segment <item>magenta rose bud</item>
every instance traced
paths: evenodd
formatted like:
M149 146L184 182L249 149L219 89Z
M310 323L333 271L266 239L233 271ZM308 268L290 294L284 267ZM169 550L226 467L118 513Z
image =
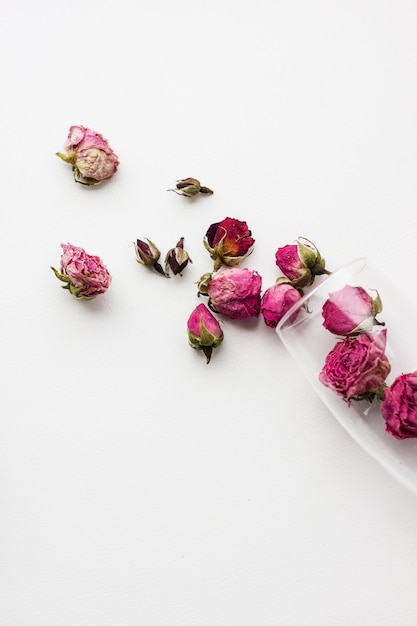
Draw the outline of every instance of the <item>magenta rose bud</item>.
M181 237L177 243L175 248L170 249L167 253L165 259L165 272L168 276L170 269L174 275L178 274L182 276L182 272L189 263L193 263L188 253L184 248L184 237Z
M355 335L365 332L370 332L375 324L381 324L375 320L376 316L382 309L382 304L378 295L374 300L369 295L362 287L346 285L341 289L328 295L329 297L324 304L322 308L322 314L324 319L323 326L328 330L334 334L342 336Z
M260 311L261 301L261 286L262 280L260 275L256 271L252 271L246 268L230 268L222 271L214 275L208 283L206 292L209 297L209 306L218 313L233 319L241 319L258 316Z
M218 347L222 342L224 337L219 323L209 310L204 304L199 304L191 314L188 320L187 325L188 336L190 345L195 349L202 350L206 357L208 364L210 361L213 348Z
M110 146L107 140L100 134L82 126L71 126L67 140L65 144L66 155L59 152L56 153L61 159L72 165L75 182L81 183L85 185L94 185L112 177L118 168L119 161L117 156Z
M391 386L385 389L385 397L381 405L381 412L386 424L386 431L397 439L413 438L417 438L417 370L415 372L404 374L397 377L394 381Z
M304 288L309 286L314 282L315 276L329 273L325 268L325 262L314 244L305 238L299 238L296 244L287 245L278 249L275 255L276 264L287 278L290 280L294 287ZM306 245L300 240L307 241Z
M218 223L212 224L207 231L203 242L211 257L214 261L214 271L218 270L222 264L229 266L236 266L250 253L255 241L252 237L246 222L228 217Z
M266 325L271 328L276 328L278 323L294 304L295 304L301 299L301 295L298 290L288 283L281 282L272 286L266 290L261 299L261 311ZM295 313L294 320L299 312L298 311Z
M384 382L390 371L390 365L385 354L386 340L386 329L375 331L369 335L361 334L355 337L347 337L336 344L326 357L324 366L319 375L319 379L325 386L329 387L349 403L353 400L360 400L365 399L372 402L375 397L382 398L385 386Z
M59 271L51 267L58 279L65 283L62 288L69 290L72 295L78 299L90 300L103 293L107 290L111 283L111 275L99 257L87 254L84 249L70 244L61 244L63 251L61 258L61 269Z

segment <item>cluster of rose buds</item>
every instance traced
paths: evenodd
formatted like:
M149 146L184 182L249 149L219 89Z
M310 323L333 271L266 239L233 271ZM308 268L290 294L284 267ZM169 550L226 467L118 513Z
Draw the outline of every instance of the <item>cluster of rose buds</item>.
M417 372L399 375L390 386L386 386L386 379L392 368L386 355L387 329L381 327L385 324L377 320L377 316L382 310L382 303L379 293L373 299L362 286L347 285L341 289L330 293L322 308L323 326L333 334L341 338L327 355L319 377L320 382L331 389L348 403L363 400L370 402L377 400L381 401L381 413L386 423L386 431L397 439L417 437Z
M166 254L163 268L159 262L161 253L154 243L146 238L147 244L145 241L137 239L135 246L136 257L138 262L146 266L153 267L159 273L166 277L170 277L170 271L175 275L179 274L181 276L188 263L193 263L188 253L184 248L184 237L181 237L174 248L171 248Z
M276 264L284 275L277 278L276 284L268 288L262 296L261 305L261 311L267 326L274 329L284 316L301 298L304 293L304 289L310 287L317 276L330 273L325 266L325 261L314 244L305 238L299 237L296 243L286 245L277 249L275 256Z
M209 364L214 349L222 345L224 334L216 314L232 320L255 318L261 313L267 326L274 329L287 312L293 322L300 311L299 301L318 276L329 274L323 258L314 243L300 236L295 243L279 247L275 254L275 263L283 274L262 294L262 279L258 272L238 265L252 252L255 241L246 222L226 216L222 221L211 224L205 233L203 243L213 263L213 270L203 274L198 282L197 296L208 297L207 305L200 303L194 308L187 321L188 340L191 347L203 352ZM382 311L382 301L377 291L373 297L361 286L345 285L341 290L330 293L322 308L323 327L339 339L326 356L319 377L320 382L350 404L354 401L381 401L381 412L386 424L386 431L397 439L417 438L417 371L399 375L389 387L385 382L392 368L386 354L387 330L377 317ZM116 173L119 163L118 157L102 135L83 126L70 126L65 146L66 154L55 153L63 160L71 165L75 182L88 186L97 184L112 177ZM100 258L89 254L81 247L62 243L60 270L50 267L66 289L78 300L90 300L106 292L112 281L110 273ZM160 262L161 252L150 239L137 239L134 245L137 262L151 268L163 276L180 275L192 260L184 247L184 236L166 253L163 266ZM169 190L189 198L202 194L209 195L214 192L193 177L177 180L175 189ZM308 311L308 303L304 307Z

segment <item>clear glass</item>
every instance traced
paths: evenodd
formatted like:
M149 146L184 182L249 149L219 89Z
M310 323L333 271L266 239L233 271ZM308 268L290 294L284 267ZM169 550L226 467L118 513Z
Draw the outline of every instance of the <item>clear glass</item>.
M317 278L312 288L284 317L277 326L278 335L328 409L351 436L396 479L417 494L417 439L398 440L385 431L385 422L380 411L380 403L376 400L371 404L365 401L353 401L350 405L334 392L319 381L319 375L327 355L334 346L338 338L323 327L322 307L331 292L341 289L347 284L365 288L371 296L375 297L371 290L377 290L382 301L383 308L376 318L387 327L387 345L386 354L391 365L391 371L386 381L389 386L398 375L417 370L417 312L415 303L409 299L407 286L390 282L379 268L371 265L365 258L358 258L330 275ZM303 307L307 303L308 311Z

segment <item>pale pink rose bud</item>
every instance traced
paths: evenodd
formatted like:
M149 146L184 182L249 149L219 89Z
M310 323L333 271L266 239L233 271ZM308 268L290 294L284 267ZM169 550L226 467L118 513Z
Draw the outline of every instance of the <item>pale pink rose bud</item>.
M213 194L213 191L207 187L201 185L197 179L189 177L185 179L179 180L177 181L175 189L171 189L168 191L173 191L180 195L183 195L189 197L193 197L200 193L208 195Z
M165 276L167 276L159 262L158 262L161 254L159 250L154 243L150 239L146 239L147 243L144 241L138 239L136 240L135 249L136 257L138 262L146 266L151 266L159 273Z
M59 280L65 283L62 288L69 290L72 295L78 299L90 300L103 293L107 290L111 283L111 275L99 257L87 254L84 249L70 244L61 244L63 251L61 258L61 267L59 271L52 267L51 268Z
M170 249L167 253L165 259L165 271L168 275L170 269L174 275L178 274L182 275L182 272L189 263L193 263L187 252L184 248L184 237L181 237L177 243L175 248Z
M209 310L204 304L200 304L194 309L189 318L187 324L187 329L190 346L196 349L202 350L206 357L208 364L210 361L213 348L217 347L222 343L224 336L219 323Z
M207 288L207 294L209 297L209 306L218 313L233 319L241 319L258 316L260 311L261 293L261 286L262 280L260 275L256 271L252 271L246 268L230 268L219 272L214 275L208 283Z
M277 324L290 309L295 304L301 299L301 295L299 291L290 284L283 282L279 282L266 290L261 299L261 311L266 325L271 328L276 328ZM299 312L298 311L295 313L294 320Z
M275 256L276 264L281 270L286 278L290 280L293 286L301 288L310 286L314 282L315 276L329 273L325 268L325 262L315 245L305 238L299 238L296 244L287 245L278 249ZM305 245L302 241L306 241Z
M65 144L66 155L59 152L56 153L61 159L72 165L75 182L87 185L95 185L106 179L111 178L118 168L119 161L117 156L110 146L107 140L98 133L82 126L71 126L67 140Z
M341 289L331 293L322 308L322 314L324 319L323 326L328 330L334 334L342 336L355 335L365 332L370 332L375 325L384 325L376 320L376 315L382 311L382 303L379 295L374 299L368 294L364 288L357 286L346 285Z

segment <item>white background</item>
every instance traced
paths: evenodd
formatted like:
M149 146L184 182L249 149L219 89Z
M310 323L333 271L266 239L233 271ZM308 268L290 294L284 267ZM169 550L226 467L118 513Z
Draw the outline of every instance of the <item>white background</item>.
M222 322L226 338L207 367L203 355L187 346L186 320L197 302L195 281L212 266L201 240L210 224L229 216L247 221L257 242L245 265L262 273L264 289L280 275L274 257L276 249L302 235L314 240L331 269L358 255L368 255L407 292L414 289L416 270L417 75L416 3L412 0L286 0L175 2L13 0L0 6L1 100L1 343L2 365L0 432L0 626L354 626L414 626L417 622L417 498L394 480L349 437L307 385L274 332L259 320ZM121 160L118 174L106 184L91 190L73 182L71 168L54 155L62 149L71 123L87 125L107 137ZM102 257L114 279L106 295L90 302L78 302L60 287L49 266L59 266L60 242L70 242ZM135 263L132 240L149 236L164 253L182 236L193 261L182 276L167 280ZM188 175L215 189L215 195L188 200L166 190Z

